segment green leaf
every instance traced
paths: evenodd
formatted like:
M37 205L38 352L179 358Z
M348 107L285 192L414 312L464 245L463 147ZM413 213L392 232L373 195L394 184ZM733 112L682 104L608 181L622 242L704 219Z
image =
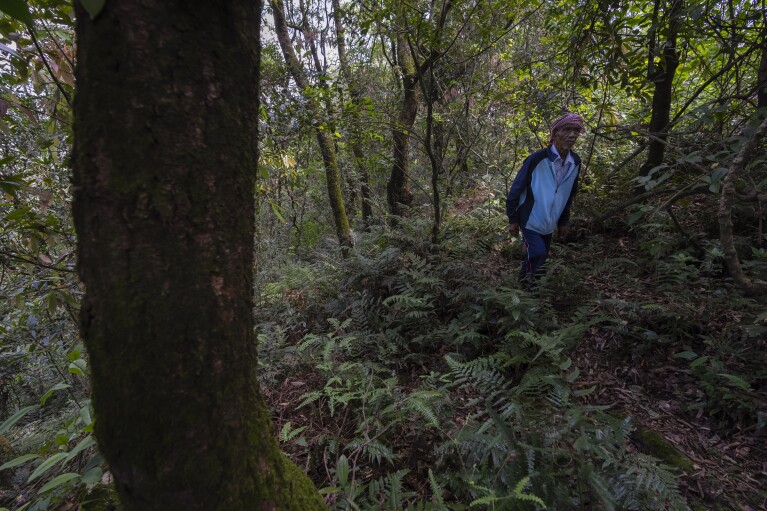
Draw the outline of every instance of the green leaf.
M76 478L80 478L80 475L76 473L65 473L57 476L43 486L37 493L44 493L53 489Z
M685 351L683 352L678 353L674 356L677 358L682 358L687 360L691 360L698 357L698 356L695 352L689 351Z
M596 385L593 385L593 386L573 392L573 395L577 397L581 397L586 396L592 393L596 390Z
M68 370L71 373L76 374L82 376L86 376L87 365L84 359L79 359L74 361L69 365Z
M577 379L580 374L580 370L576 367L573 371L566 376L565 379L568 383L572 383Z
M80 2L83 7L88 13L91 20L95 19L102 10L107 0L80 0Z
M31 207L23 207L16 209L5 215L5 220L8 222L14 222L23 219L31 211Z
M692 369L696 368L700 366L709 360L709 356L701 356L696 359L692 362L690 364L690 368Z
M627 224L630 225L634 224L644 216L644 211L640 211L633 212L627 219Z
M95 440L90 434L82 440L69 452L67 457L67 461L69 461L79 454L79 453L88 448L96 444Z
M35 479L42 475L49 470L54 466L64 460L70 454L66 452L61 452L51 456L42 462L32 473L28 479L28 482L31 482Z
M39 458L40 456L36 454L26 454L13 459L7 462L0 466L0 471L18 466L23 464L33 459Z
M737 376L730 374L723 373L719 373L718 375L728 380L740 388L747 391L751 391L752 390L749 383Z
M0 427L0 434L2 434L9 430L13 425L31 411L39 407L37 405L33 405L26 407L19 410L6 420Z
M269 204L274 214L278 219L281 223L285 223L286 221L280 210L281 208L279 205L272 201L269 201Z
M40 399L40 405L44 405L51 395L55 392L59 390L63 390L71 387L71 385L63 383L57 383L46 392Z
M0 0L0 10L7 14L9 16L30 26L33 24L33 19L30 13L27 5L24 0Z
M92 424L93 422L90 412L90 410L88 406L86 406L80 409L80 416L85 426Z
M348 460L344 454L338 460L336 466L336 473L339 482L342 487L346 487L348 483L349 479L348 480L349 472L349 467Z
M96 466L87 471L82 477L81 482L83 484L95 484L101 481L103 475L103 471L100 466Z
M56 310L58 306L58 301L55 292L51 292L46 296L45 301L48 312L52 315L55 314Z

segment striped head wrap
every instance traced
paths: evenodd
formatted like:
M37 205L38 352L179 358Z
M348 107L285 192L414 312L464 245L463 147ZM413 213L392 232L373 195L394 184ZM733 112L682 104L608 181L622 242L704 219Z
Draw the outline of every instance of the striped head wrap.
M549 143L553 143L552 142L555 131L565 126L571 125L572 126L576 126L580 128L580 132L583 133L586 131L583 119L580 115L574 113L570 113L557 118L550 126L550 131L551 133Z

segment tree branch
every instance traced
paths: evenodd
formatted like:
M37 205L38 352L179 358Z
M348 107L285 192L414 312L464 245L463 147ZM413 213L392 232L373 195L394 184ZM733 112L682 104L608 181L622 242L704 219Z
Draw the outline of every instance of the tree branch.
M72 108L71 100L68 94L63 87L60 81L55 75L47 60L43 51L34 32L31 27L28 27L28 31L37 50L39 55L43 62L48 72L51 77L64 98L68 106Z

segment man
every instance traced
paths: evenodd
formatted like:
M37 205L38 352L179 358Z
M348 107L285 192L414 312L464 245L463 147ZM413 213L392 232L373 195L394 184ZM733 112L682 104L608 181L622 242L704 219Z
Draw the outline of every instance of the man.
M559 230L559 236L563 235L570 216L570 207L577 189L581 160L577 154L571 150L581 133L585 132L583 119L577 114L570 113L555 120L550 127L551 133L548 147L535 152L525 160L508 193L506 201L506 212L509 220L508 231L515 237L521 229L526 253L520 272L520 282L527 288L542 274L542 267L548 256L552 236L555 229Z

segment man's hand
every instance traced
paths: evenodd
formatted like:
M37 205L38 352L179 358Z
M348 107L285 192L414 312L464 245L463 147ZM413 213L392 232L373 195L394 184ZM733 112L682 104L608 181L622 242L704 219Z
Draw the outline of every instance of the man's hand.
M569 234L569 230L567 226L560 226L562 227L558 227L557 233L558 237L562 238L563 239L567 239Z
M517 236L519 232L519 225L516 223L510 223L508 226L508 232L509 232L511 236Z

